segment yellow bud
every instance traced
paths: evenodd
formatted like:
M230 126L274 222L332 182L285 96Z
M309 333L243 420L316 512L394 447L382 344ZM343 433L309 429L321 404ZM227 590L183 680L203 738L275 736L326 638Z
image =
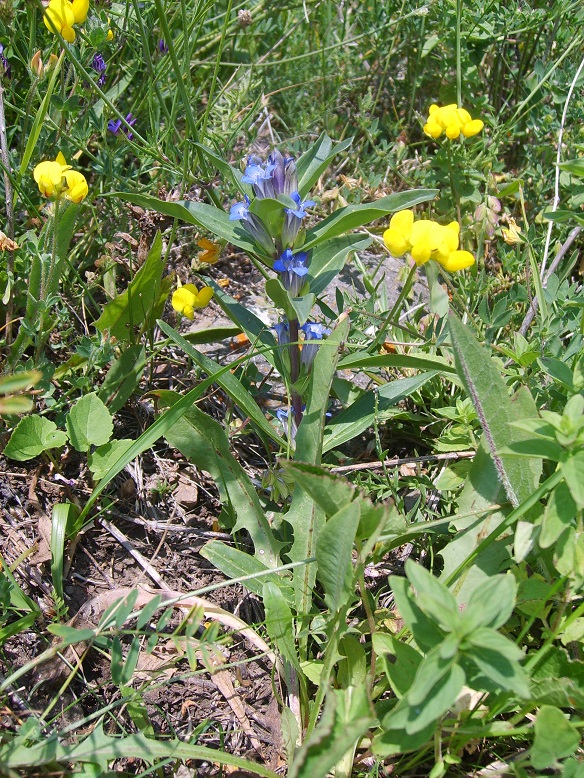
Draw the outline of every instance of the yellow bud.
M31 69L36 76L40 78L44 72L44 66L41 57L41 52L42 51L38 50L31 59L30 64Z

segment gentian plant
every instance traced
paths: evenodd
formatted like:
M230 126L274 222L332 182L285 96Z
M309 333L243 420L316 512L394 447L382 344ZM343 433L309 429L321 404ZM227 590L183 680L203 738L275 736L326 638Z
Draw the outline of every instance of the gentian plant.
M349 148L350 140L335 145L324 133L309 150L297 160L276 150L271 152L265 162L255 154L248 157L244 172L220 159L210 150L202 147L201 153L220 168L239 190L241 198L231 205L228 212L213 205L188 201L169 203L140 195L122 194L125 199L148 208L177 217L203 228L245 251L266 277L266 293L281 313L280 323L275 327L277 339L265 331L265 326L248 312L243 321L240 308L219 286L211 282L217 302L234 322L242 328L251 341L258 341L274 352L274 365L282 375L288 389L295 427L300 427L313 363L317 352L331 330L326 324L314 320L313 309L316 305L325 317L331 311L317 298L340 271L352 251L365 249L373 241L369 235L352 231L375 220L433 198L436 190L419 190L396 193L369 203L345 206L309 227L309 218L315 218L316 201L310 198L311 189L335 156Z

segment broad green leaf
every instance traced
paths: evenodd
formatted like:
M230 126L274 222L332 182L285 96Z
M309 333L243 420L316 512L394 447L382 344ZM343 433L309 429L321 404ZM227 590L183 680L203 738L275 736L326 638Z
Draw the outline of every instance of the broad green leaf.
M167 441L198 467L210 473L216 482L221 496L222 504L231 506L237 518L233 531L244 529L248 531L254 544L256 556L270 568L279 565L279 551L282 544L276 540L259 500L256 490L243 469L231 452L228 439L222 426L194 405L165 434Z
M574 523L577 512L577 506L565 482L561 482L551 494L549 498L544 512L539 540L539 544L541 548L548 548L554 544L566 528L572 526Z
M457 665L453 665L448 670L429 690L423 701L418 704L409 707L409 714L405 726L405 731L411 735L424 730L428 725L442 717L452 706L456 700L466 680L464 671ZM421 673L423 665L422 664L417 674ZM408 699L407 695L404 700Z
M400 699L408 692L411 687L423 657L415 648L391 635L376 631L373 635L373 647L376 654L382 659L384 670L392 689L396 695Z
M384 354L372 355L365 351L353 353L343 358L339 363L339 369L358 369L367 370L374 367L401 367L420 370L432 370L448 374L456 374L456 369L442 357L425 354Z
M553 212L544 212L543 217L551 221L562 223L571 221L575 221L578 225L584 226L584 217L582 217L581 212L576 212L560 209Z
M22 391L35 385L42 379L42 373L38 369L25 372L20 372L0 377L0 395L7 395Z
M564 452L563 448L553 440L546 439L541 437L536 437L512 443L502 448L498 453L504 456L509 456L513 455L531 459L536 458L548 459L556 462L560 460Z
M367 681L368 663L367 656L365 649L358 638L354 634L348 633L341 638L339 645L339 651L347 658L339 663L336 680L339 685L347 691L350 687L360 687L365 688Z
M113 422L110 412L96 393L90 393L79 399L73 406L67 415L65 421L71 444L77 451L86 452L92 445L100 446L108 442L113 432Z
M370 727L374 726L375 720L369 713L366 694L355 693L355 705L347 704L347 694L345 690L337 690L331 689L327 695L323 712L316 727L308 736L296 753L287 773L288 778L329 778L331 771L348 751L353 748Z
M293 462L283 461L282 466L284 471L292 475L295 480L323 510L328 519L351 502L356 496L356 488L346 479L334 475L324 468L299 462Z
M214 764L225 764L264 778L278 778L277 774L259 764L214 748L191 744L179 739L153 739L140 733L118 737L112 737L104 733L103 726L100 722L91 733L78 743L61 742L57 733L49 735L30 745L24 745L16 741L10 742L0 748L0 761L6 768L19 770L29 767L38 767L61 762L68 764L82 763L109 762L122 757L140 759L150 764L166 759L177 760L200 760ZM28 737L25 742L31 742Z
M420 664L416 673L413 684L405 696L408 704L413 707L417 707L426 702L432 689L441 678L449 673L453 665L453 661L452 657L444 658L441 654L441 646L438 646L427 654Z
M297 431L295 459L315 466L320 464L323 448L323 431L327 406L338 359L340 343L347 338L350 324L348 316L342 315L331 334L321 345L313 363L305 412ZM317 540L325 522L324 513L301 487L296 484L290 508L284 518L294 530L294 540L290 553L291 561L300 561L314 556ZM308 566L294 570L294 583L297 613L309 614L316 573L315 566Z
M268 422L263 413L250 393L233 373L229 371L222 374L217 378L217 383L250 418L263 434L267 436L280 445L285 447L286 443L272 426ZM162 331L182 349L185 353L209 375L216 374L222 367L209 357L201 353L191 345L189 341L164 322L160 321L159 326Z
M46 450L63 446L67 443L68 437L66 433L58 429L55 423L44 417L33 415L21 419L14 430L8 443L3 452L8 458L23 461L36 457Z
M306 233L306 240L302 250L307 250L325 241L367 224L391 213L410 208L417 204L431 200L438 194L438 190L419 189L401 192L386 196L372 202L356 205L349 205L334 212Z
M389 580L399 615L411 631L415 641L422 651L428 652L443 641L445 636L444 631L440 630L432 620L427 617L417 604L417 598L411 590L408 580L397 576L391 576Z
M24 396L14 396L8 397L0 398L0 416L4 416L24 414L30 412L34 406L32 399Z
M107 332L119 340L125 342L134 342L137 330L150 329L159 315L170 290L171 277L162 278L165 262L162 256L162 240L160 232L158 232L146 259L124 292L106 304L102 313L95 325L100 332Z
M462 614L462 623L465 633L469 634L479 627L486 627L497 629L507 622L511 615L515 604L517 585L515 578L511 574L491 576L483 585L472 593Z
M335 613L354 596L354 580L352 558L353 547L360 516L359 506L358 502L353 502L341 509L329 520L321 531L316 543L317 576L323 586L325 592L324 599L331 612Z
M296 208L295 202L289 197L282 195L279 199L267 198L254 198L251 203L249 211L255 215L260 219L270 235L275 238L281 235L285 208Z
M578 728L571 724L567 716L558 708L543 704L537 715L534 727L534 739L530 754L532 766L537 770L543 770L556 767L559 759L569 756L575 752L581 742Z
M92 640L95 636L95 630L88 628L75 628L68 625L55 623L47 625L47 631L61 639L60 647L64 647Z
M580 177L584 177L584 160L580 158L565 161L558 164L558 167L562 170L566 171L572 175Z
M106 405L112 414L120 410L138 386L146 364L146 352L143 345L136 345L125 349L120 356L111 366L98 392L98 396Z
M139 206L206 229L218 237L229 242L245 251L255 255L257 251L256 245L241 227L237 221L230 221L229 216L226 212L208 204L190 201L163 201L153 197L144 195L124 192L115 192L110 195Z
M288 292L283 286L279 278L269 278L265 284L265 291L267 295L274 304L276 308L283 310L288 319L292 319L297 318L296 315L292 300Z
M352 137L335 144L324 131L315 143L297 160L296 165L298 177L298 190L303 201L309 193L312 187L326 170L335 156L349 148L352 142Z
M372 390L364 394L350 406L332 419L325 429L323 448L323 454L354 438L374 424L375 420L375 395ZM427 372L410 378L398 379L382 386L377 390L378 398L377 409L382 419L383 414L422 386L436 374L435 372Z
M466 655L479 669L484 675L504 690L514 691L519 697L529 697L529 691L528 677L518 662L523 655L520 649L508 639L493 630L486 628L481 628L467 638L468 643L472 641L472 646L466 651Z
M564 479L570 491L572 498L580 510L584 507L584 450L578 450L573 453L570 453L562 463L561 468Z
M118 439L107 442L88 455L88 466L95 480L98 481L102 479L113 465L126 453L133 444L134 441L130 439Z
M380 758L386 758L393 755L416 751L429 742L433 736L436 726L434 722L432 722L415 734L409 734L403 729L393 729L383 726L380 731L374 738L372 744L372 751L374 755Z
M531 469L513 457L506 456L498 453L503 447L525 438L522 432L510 426L510 422L514 421L523 414L527 400L524 396L519 403L516 395L511 399L499 371L492 361L488 352L479 344L470 330L451 312L449 316L449 326L457 370L473 403L482 427L500 480L513 507L516 507L530 496L538 484L541 471L541 460L530 461ZM538 415L533 400L529 397L533 410L532 416Z
M311 318L311 315L315 300L315 294L309 293L300 297L292 298L291 299L293 310L293 316L299 320L299 324L302 325Z
M460 622L460 616L456 600L443 584L422 566L408 559L405 565L405 572L415 591L416 601L417 606L442 629L451 632L456 631Z
M265 609L265 625L269 638L278 651L298 672L302 672L300 666L295 643L294 620L291 611L279 586L266 581L263 585L262 598Z
M282 592L285 599L290 606L293 602L294 598L290 579L285 577L283 573L275 574L259 560L247 553L217 540L211 540L200 551L200 555L209 561L229 579L236 579L253 575L258 578L251 578L243 583L247 589L261 597L264 583L269 582L278 586Z
M335 278L345 265L348 257L352 252L365 250L371 244L372 240L369 236L361 234L350 234L337 237L316 246L312 252L309 268L308 279L310 291L316 295L321 294Z

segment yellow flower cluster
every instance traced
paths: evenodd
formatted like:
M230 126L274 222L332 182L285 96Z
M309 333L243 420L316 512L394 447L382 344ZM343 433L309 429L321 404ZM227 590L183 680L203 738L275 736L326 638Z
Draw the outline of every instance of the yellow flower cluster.
M174 291L172 298L172 305L174 310L192 320L194 316L195 309L205 307L210 301L214 293L212 288L205 286L199 290L192 284L185 284Z
M50 0L49 4L44 13L43 19L45 25L50 32L56 33L60 33L65 40L70 43L74 42L76 35L73 25L85 22L89 8L89 0Z
M63 197L75 203L79 203L88 195L88 186L84 175L78 171L72 169L72 166L67 164L63 155L60 151L55 160L41 162L35 167L33 175L42 195L46 197L59 199Z
M478 134L484 128L484 122L479 119L472 119L468 111L453 104L441 107L433 103L429 109L429 115L426 123L423 129L425 134L435 139L439 138L444 132L450 140L457 139L461 134L468 138Z
M425 219L414 221L413 210L404 210L397 213L392 217L389 227L383 235L385 245L394 257L402 257L407 251L419 266L430 260L436 260L447 272L456 272L474 264L475 260L473 255L468 251L458 249L460 227L458 222L452 222L446 226L441 225L431 220Z

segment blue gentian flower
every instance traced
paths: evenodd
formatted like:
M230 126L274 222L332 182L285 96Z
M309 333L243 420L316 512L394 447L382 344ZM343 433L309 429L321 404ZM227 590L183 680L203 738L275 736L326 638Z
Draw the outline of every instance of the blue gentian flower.
M291 157L284 157L279 150L274 150L268 158L268 163L274 166L271 174L273 185L274 193L276 197L281 194L290 195L298 189L298 181L294 159Z
M310 369L319 347L318 341L322 340L324 335L330 335L331 330L320 323L308 321L301 327L305 336L302 347L301 356L301 363Z
M289 195L296 204L296 209L290 208L286 208L282 232L282 246L293 246L301 226L302 220L307 214L306 209L315 205L315 202L311 200L302 201L298 192L294 191Z
M248 163L241 181L252 185L256 197L260 198L264 198L268 197L273 198L275 194L272 177L275 167L274 163L263 163L261 159L254 155L248 156Z
M286 345L290 343L289 324L285 321L281 321L274 325L273 325L272 329L276 330L277 340L279 345Z
M308 272L307 259L308 261L308 252L299 252L294 255L290 248L287 248L273 265L273 269L277 272L281 274L281 278L284 288L288 290L292 297L298 297L304 283L304 278Z
M241 221L242 226L251 237L257 243L270 255L274 255L275 249L273 241L260 218L253 214L249 211L250 199L246 194L243 201L236 203L231 206L229 219L233 221Z
M297 425L295 419L294 412L290 409L280 408L276 410L275 415L282 426L284 432L288 438L289 441L294 442L297 431Z

